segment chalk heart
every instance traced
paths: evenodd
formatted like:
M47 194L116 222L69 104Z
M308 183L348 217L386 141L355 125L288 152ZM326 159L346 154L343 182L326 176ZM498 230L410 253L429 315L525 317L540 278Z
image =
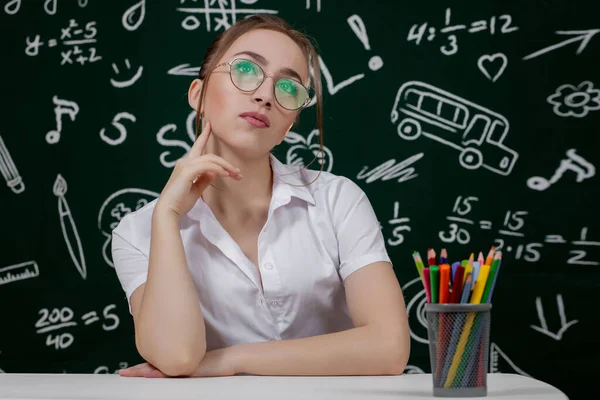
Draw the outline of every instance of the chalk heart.
M478 67L481 71L486 77L494 82L501 76L507 65L507 57L501 53L497 53L492 55L482 55L478 60ZM497 71L493 78L490 71Z

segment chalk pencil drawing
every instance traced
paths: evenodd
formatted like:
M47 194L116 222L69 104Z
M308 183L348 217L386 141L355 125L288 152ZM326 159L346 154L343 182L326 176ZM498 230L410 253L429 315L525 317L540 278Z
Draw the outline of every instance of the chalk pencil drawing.
M100 208L97 221L99 230L105 238L102 248L102 255L104 260L109 266L114 268L111 249L112 239L112 232L126 215L140 209L155 199L159 197L160 193L148 190L137 188L125 188L111 194L103 203Z
M347 21L351 28L362 43L366 50L371 50L367 33L366 28L363 21L361 17L355 14L347 18ZM379 70L383 65L383 61L380 56L376 55L371 57L368 63L369 68L373 71Z
M576 149L569 149L567 152L567 158L560 161L560 165L550 179L539 176L533 176L527 180L527 186L532 189L539 191L543 191L547 189L552 185L558 182L562 177L564 173L570 170L576 173L576 182L580 183L585 180L595 176L595 166L580 156L576 154Z
M401 183L417 177L419 175L415 173L415 168L409 166L423 157L424 153L418 153L402 161L397 163L395 159L391 159L382 163L379 166L375 167L369 171L369 166L363 166L362 170L358 173L356 178L360 180L364 179L366 183L371 183L381 179L381 181L396 179L398 183Z
M19 173L15 165L11 155L7 148L1 135L0 136L0 171L7 185L13 192L17 194L22 193L25 189L25 185L22 178Z
M600 32L600 29L591 29L587 30L559 31L554 32L560 35L575 36L569 39L563 41L551 46L542 49L523 57L522 60L529 60L557 49L572 43L581 42L576 52L576 55L579 55L586 47L590 41L596 34Z
M570 117L583 118L591 111L600 110L600 89L594 89L594 84L590 81L584 81L577 86L566 84L560 86L556 89L555 93L547 97L547 102L553 105L553 110L556 115L563 117Z
M536 297L535 304L540 326L535 325L531 324L530 327L535 330L552 338L557 341L560 341L562 339L563 335L570 327L578 322L578 320L571 320L568 323L565 314L564 304L561 293L556 296L558 312L560 319L561 326L557 332L550 331L544 315L544 309L540 297Z
M123 119L131 121L136 122L135 116L127 112L121 112L116 114L111 123L113 127L117 129L119 133L118 137L114 139L108 137L105 133L105 128L102 128L100 132L100 136L103 141L108 144L114 146L118 145L124 142L127 136L127 130L124 125L120 121Z
M502 351L498 345L491 341L489 352L490 355L489 360L490 364L489 373L512 373L514 372L524 376L532 377L520 368Z
M220 29L226 30L230 28L232 24L236 22L239 16L249 16L255 14L278 14L277 10L270 9L248 8L239 8L235 0L204 0L204 5L199 7L179 7L175 10L182 13L188 14L183 20L181 24L182 28L189 31L197 29L202 25L197 15L204 14L205 22L204 22L207 32L216 32ZM258 1L250 1L246 0L240 2L245 5L253 5ZM190 0L179 0L181 4L190 3ZM195 4L197 0L192 0ZM216 26L211 25L215 22Z
M72 260L84 281L87 276L87 269L85 259L79 234L70 209L65 197L67 190L67 181L59 174L58 174L53 186L53 194L58 198L58 212L64 240Z
M482 55L478 60L477 64L480 71L490 80L494 82L502 75L507 65L508 61L506 56L502 53L498 53L491 55ZM496 73L492 76L488 70L491 66L489 65L492 63L498 58L501 62L500 66L497 69Z
M293 131L289 131L284 138L285 142L291 145L286 153L286 163L292 165L303 167L307 166L312 163L316 162L314 169L320 169L323 164L323 171L332 172L333 160L333 154L327 147L323 146L323 151L320 150L319 137L319 129L313 129L307 138Z
M123 13L122 20L122 24L125 29L129 31L135 31L140 27L144 20L145 16L146 0L141 0L129 8Z
M79 107L76 102L67 100L60 99L55 95L53 98L53 103L55 104L54 113L55 113L56 129L48 132L45 137L47 143L51 144L55 144L60 140L63 126L62 125L62 116L67 115L74 122L79 111Z
M423 136L460 151L459 162L463 168L471 170L483 167L497 174L506 176L510 174L519 156L517 152L505 146L503 142L509 131L509 122L505 117L479 105L423 82L415 81L408 81L401 86L397 93L391 113L391 123L397 123L397 133L403 140L414 140Z
M425 292L421 278L417 277L402 286L402 291L406 299L410 299L406 305L410 331L410 335L412 339L420 343L429 344L427 328L428 330L428 324L425 309L426 299Z
M123 81L117 80L113 78L110 78L111 85L117 88L123 88L131 86L140 78L143 72L143 66L139 66L135 73L132 77L128 79ZM115 72L119 76L120 72L115 63L112 63L112 67ZM125 59L126 70L130 70L132 68L128 59Z
M0 268L0 285L2 285L17 281L33 278L39 276L39 267L35 261L28 261L17 264L12 265L5 267Z

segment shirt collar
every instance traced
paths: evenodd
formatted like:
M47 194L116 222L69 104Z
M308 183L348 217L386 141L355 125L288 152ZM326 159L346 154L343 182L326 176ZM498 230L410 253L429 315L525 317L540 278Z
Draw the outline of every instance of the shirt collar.
M303 167L284 164L279 161L273 154L269 154L273 175L272 198L271 203L276 200L279 205L287 204L291 199L291 197L295 197L305 201L314 206L316 203L308 185L314 178L304 172ZM208 205L200 197L187 215L193 219L198 220L205 211L210 211Z

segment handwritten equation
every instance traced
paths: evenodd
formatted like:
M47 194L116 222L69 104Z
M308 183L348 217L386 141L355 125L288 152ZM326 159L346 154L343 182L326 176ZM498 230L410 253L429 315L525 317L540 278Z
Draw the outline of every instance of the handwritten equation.
M61 56L60 66L71 64L70 65L78 63L83 66L87 63L91 63L99 61L102 57L97 54L95 43L97 43L97 29L95 21L88 22L81 28L75 19L70 19L69 24L66 28L60 28L61 32L59 38L51 38L44 42L38 33L32 38L27 36L25 42L25 53L29 56L37 56L44 45L48 48L60 47Z
M45 346L52 347L57 350L62 350L71 346L74 341L74 337L73 333L68 331L73 327L79 326L72 308L67 307L53 309L43 308L38 311L39 317L34 325L37 334L45 335ZM90 311L82 315L79 320L84 326L88 326L101 321L101 326L104 331L111 331L116 329L119 325L120 319L112 310L116 308L116 304L110 304L103 309L101 317L96 311Z
M188 7L177 7L176 11L187 14L181 23L182 28L189 31L198 29L202 24L200 18L204 15L204 24L207 32L216 32L221 29L226 30L230 28L232 24L238 20L238 16L249 16L255 14L277 14L278 10L251 8L245 7L239 8L236 0L200 0L203 4L198 6L199 1L195 0L180 0L181 4ZM256 4L259 0L240 0L243 6Z
M425 39L430 42L434 40L437 34L448 35L446 38L447 42L440 47L441 53L447 56L456 54L458 50L458 42L457 33L460 31L465 31L471 34L475 33L488 31L490 35L499 34L507 34L515 31L519 29L518 27L513 25L512 16L508 14L504 14L497 16L492 16L488 19L484 19L470 22L468 26L465 24L457 24L451 25L451 8L447 8L445 12L445 22L444 27L440 29L432 26L428 22L413 24L409 30L407 37L407 41L414 41L417 46Z
M527 241L523 232L529 212L524 210L506 210L501 225L496 231L498 236L494 241L495 249L506 254L514 254L514 260L523 260L531 263L538 262L541 258L541 251L545 244L564 244L568 242L561 234L547 234L542 241L534 242ZM468 244L471 239L471 232L477 224L480 230L492 230L494 224L489 220L480 220L476 221L470 217L475 203L480 199L473 196L457 196L450 215L446 216L448 227L438 232L439 239L445 243L451 243ZM572 248L568 251L571 256L567 260L567 264L576 265L600 265L600 262L587 259L587 252L589 248L600 247L600 241L588 241L588 227L582 227L579 239L570 241Z

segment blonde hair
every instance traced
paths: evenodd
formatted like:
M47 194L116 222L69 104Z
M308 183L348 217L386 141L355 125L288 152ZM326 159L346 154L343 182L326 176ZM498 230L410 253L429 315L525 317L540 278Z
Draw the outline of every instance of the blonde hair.
M196 138L200 133L200 122L201 116L200 112L210 77L210 73L216 66L223 55L236 40L245 33L257 29L264 29L279 32L288 36L299 46L312 68L314 77L310 86L316 94L316 116L320 139L320 154L324 155L323 145L322 93L321 78L317 54L309 38L304 34L294 29L284 20L279 17L271 15L254 15L235 23L228 29L218 35L208 48L200 68L198 77L203 83L196 111ZM321 163L321 167L318 177L323 170L324 163ZM306 167L313 163L318 158L315 157Z

